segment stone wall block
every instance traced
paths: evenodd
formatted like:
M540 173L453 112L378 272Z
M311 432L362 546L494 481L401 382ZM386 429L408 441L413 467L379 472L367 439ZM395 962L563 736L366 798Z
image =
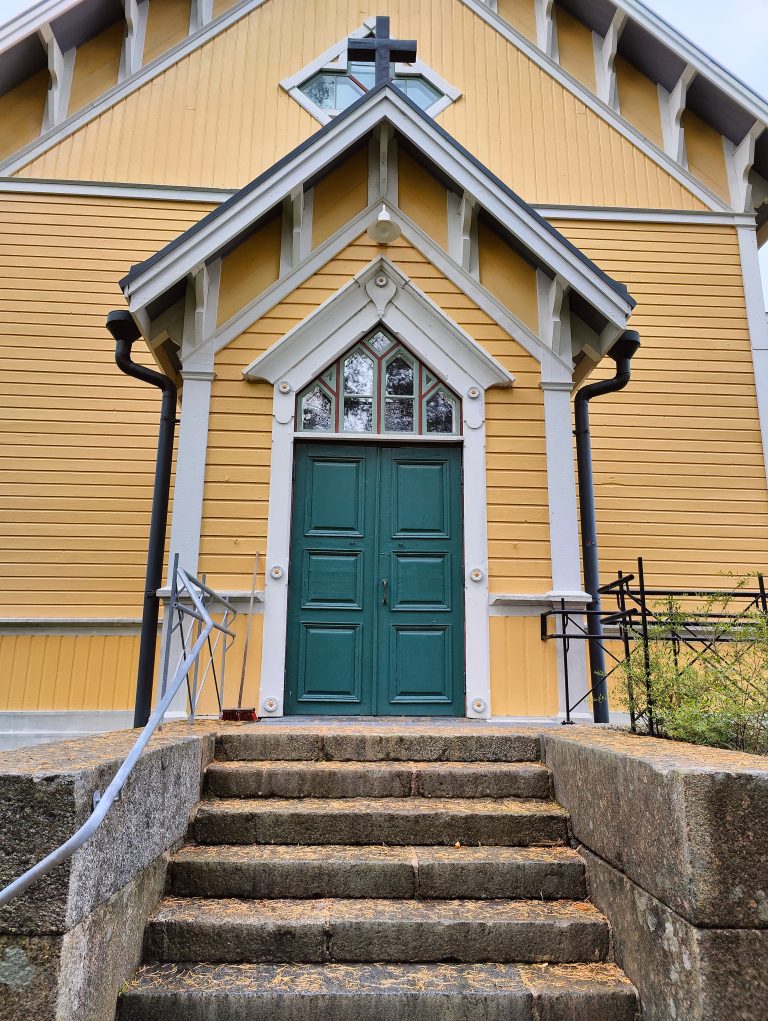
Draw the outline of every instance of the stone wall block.
M567 729L542 733L542 755L554 773L555 798L570 811L574 837L681 916L696 926L726 928L768 928L768 769L759 758L652 739L646 739L607 730Z

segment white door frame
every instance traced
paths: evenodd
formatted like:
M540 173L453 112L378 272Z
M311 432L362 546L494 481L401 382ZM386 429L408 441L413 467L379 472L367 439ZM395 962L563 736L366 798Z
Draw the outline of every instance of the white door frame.
M268 716L283 715L291 521L296 395L321 372L381 323L462 398L464 487L463 506L465 599L466 715L479 720L490 717L490 655L486 478L485 393L491 386L510 386L515 379L389 261L382 256L363 270L355 278L244 370L245 379L269 381L274 387L273 417L262 663L259 711Z

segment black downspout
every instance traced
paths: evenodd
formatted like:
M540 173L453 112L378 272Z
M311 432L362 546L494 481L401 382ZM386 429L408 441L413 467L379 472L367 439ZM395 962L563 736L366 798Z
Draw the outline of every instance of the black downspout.
M150 526L137 679L134 719L134 727L145 727L151 713L159 612L159 598L157 593L162 584L162 580L177 406L177 388L172 380L159 372L144 367L131 360L132 345L140 337L140 332L127 309L109 312L106 324L116 343L115 362L124 373L162 389L162 401Z
M631 373L631 360L640 346L640 335L634 331L626 331L609 352L609 356L616 362L616 373L613 378L589 384L577 392L575 400L575 425L584 583L585 591L592 597L589 609L594 612L587 615L589 659L594 723L609 723L609 704L602 630L598 551L589 416L589 401L596 397L622 390L629 384Z

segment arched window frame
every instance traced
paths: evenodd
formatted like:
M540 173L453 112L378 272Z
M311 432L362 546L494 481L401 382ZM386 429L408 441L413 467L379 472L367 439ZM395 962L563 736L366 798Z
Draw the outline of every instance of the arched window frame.
M296 415L297 430L311 435L369 435L459 437L462 431L462 411L460 398L402 343L380 324L344 353L297 394ZM345 391L345 367L348 360L361 353L372 362L374 376L370 394L358 394ZM413 368L414 395L395 395L387 393L387 367L399 357ZM304 414L304 400L319 388L330 400L329 428L306 428ZM427 424L427 404L436 394L442 394L452 406L452 429L448 431L429 430ZM372 426L370 430L345 429L346 402L350 399L371 401L372 410L371 415ZM386 429L386 412L388 400L412 401L413 425L411 429Z

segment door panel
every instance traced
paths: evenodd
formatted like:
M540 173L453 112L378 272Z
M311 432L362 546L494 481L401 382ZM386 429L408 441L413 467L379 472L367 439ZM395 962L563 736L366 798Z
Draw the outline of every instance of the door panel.
M451 657L451 632L449 627L404 626L395 623L390 629L390 702L395 705L418 703L422 707L427 703L448 704L453 702L452 682L453 676Z
M399 712L414 715L464 715L464 611L462 531L461 451L457 448L414 447L380 449L379 574L389 580L389 599L379 601L378 618L376 713L381 715Z
M464 612L461 498L461 452L457 447L393 447L356 444L310 443L296 445L286 665L286 712L304 714L464 715Z
M334 713L349 715L372 713L373 652L375 636L375 605L369 594L375 587L375 543L377 472L376 448L365 445L297 444L294 477L294 498L289 579L288 636L286 655L286 712L303 714Z
M358 625L304 624L300 632L297 701L318 700L347 705L359 703L361 699L362 669L362 627Z

